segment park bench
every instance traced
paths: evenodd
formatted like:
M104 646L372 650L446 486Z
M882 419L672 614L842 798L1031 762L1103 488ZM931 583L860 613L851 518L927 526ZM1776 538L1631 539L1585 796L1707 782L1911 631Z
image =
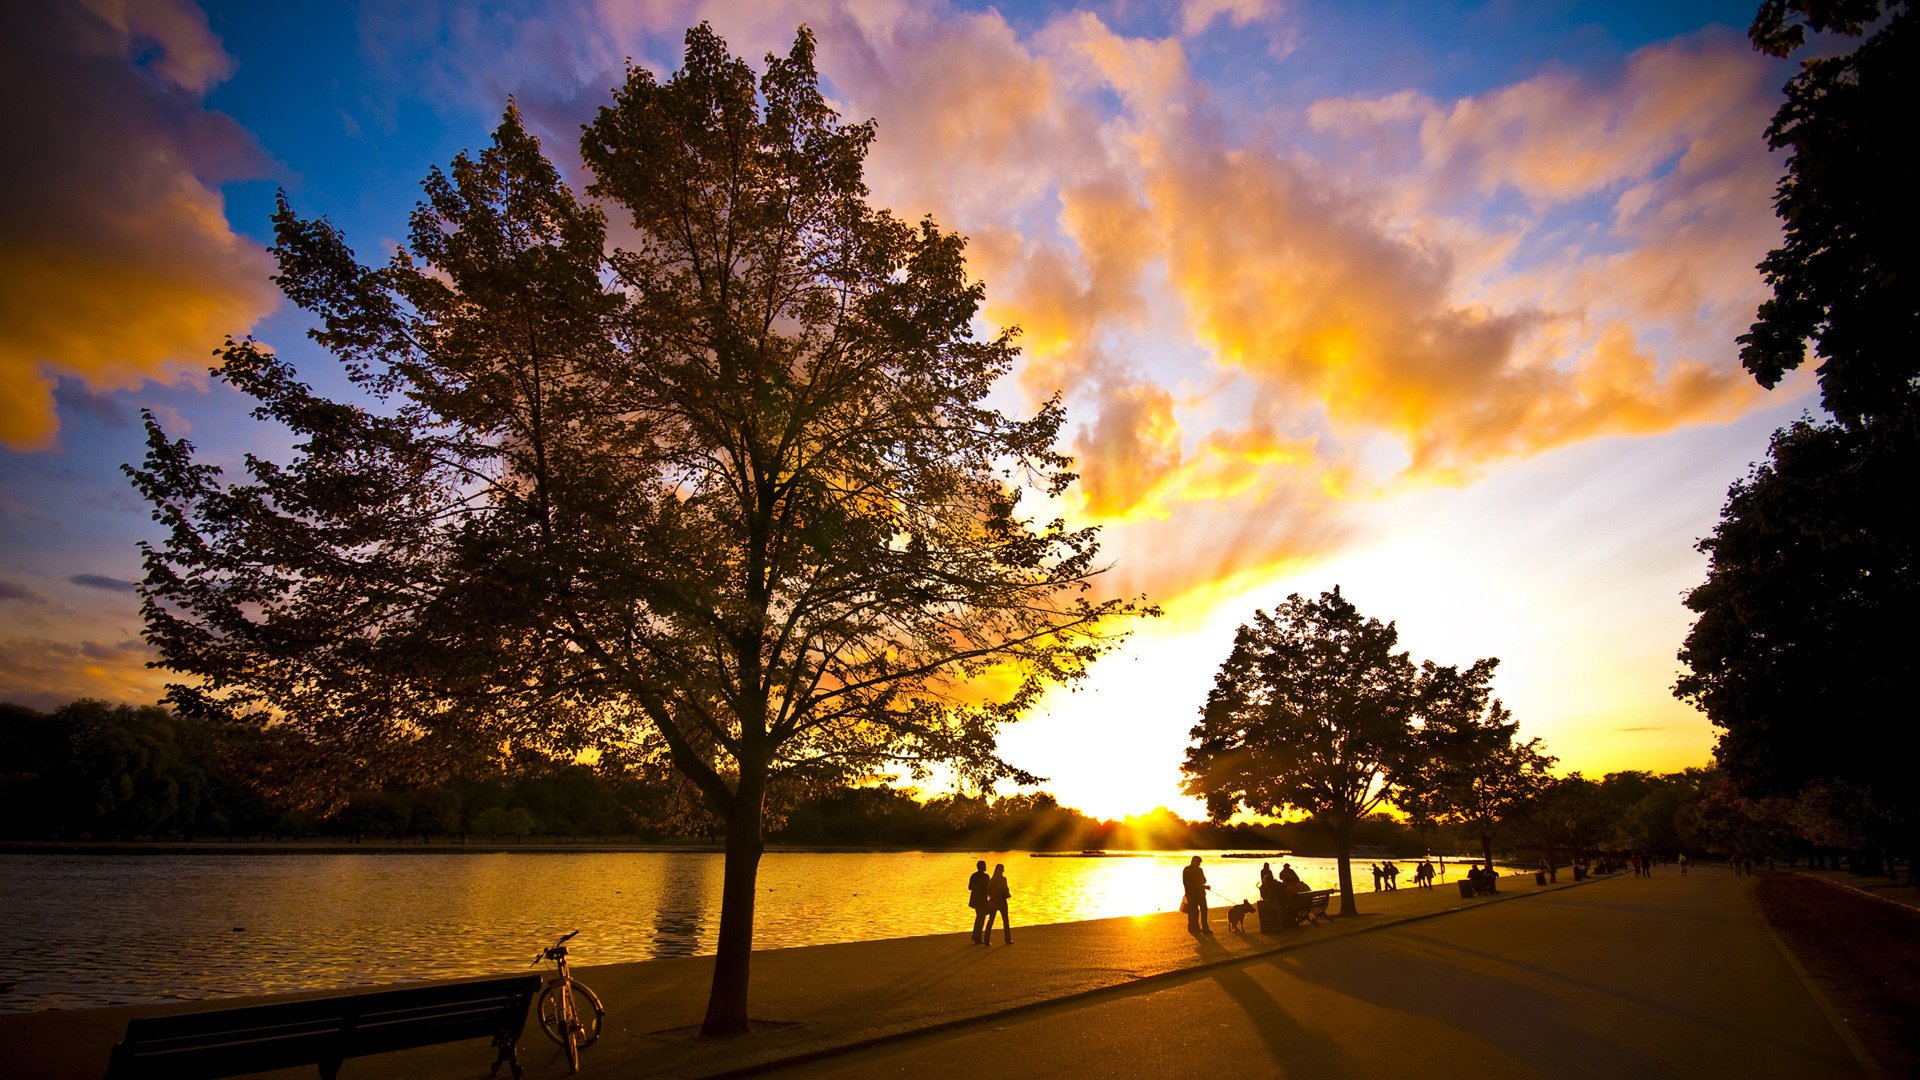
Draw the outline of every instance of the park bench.
M1324 919L1331 920L1328 910L1330 900L1334 894L1335 890L1317 890L1301 894L1295 903L1296 919L1299 924L1304 925Z
M489 1076L506 1062L516 1078L523 1074L515 1051L533 997L542 983L538 974L516 976L129 1020L126 1037L113 1048L105 1080L206 1080L315 1064L324 1080L335 1080L345 1059L478 1038L490 1038L498 1051Z

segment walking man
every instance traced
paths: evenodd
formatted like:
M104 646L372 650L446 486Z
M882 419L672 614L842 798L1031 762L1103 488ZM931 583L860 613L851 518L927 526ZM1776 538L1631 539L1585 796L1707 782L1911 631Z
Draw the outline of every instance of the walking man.
M974 910L974 918L972 938L974 944L987 944L984 933L991 908L989 897L990 880L984 860L977 860L976 870L968 880L969 906Z
M1201 867L1202 857L1195 855L1188 866L1183 869L1182 876L1190 933L1212 933L1208 923L1207 894L1209 887Z

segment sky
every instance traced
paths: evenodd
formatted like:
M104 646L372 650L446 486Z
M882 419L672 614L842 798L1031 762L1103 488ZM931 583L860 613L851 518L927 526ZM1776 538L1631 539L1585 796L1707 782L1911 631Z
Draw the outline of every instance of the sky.
M224 338L253 333L326 388L339 376L270 281L269 217L275 192L341 227L364 259L380 259L402 235L428 169L484 145L511 95L554 160L579 184L578 131L632 62L670 73L687 27L706 20L743 56L785 53L801 23L815 32L824 87L845 119L878 122L867 174L875 202L967 235L970 268L987 286L981 333L1017 325L1024 354L995 399L1012 412L1062 393L1081 480L1063 506L1074 522L1101 526L1109 592L1144 595L1166 609L1081 683L1002 732L1002 751L1068 804L1107 817L1165 807L1198 818L1177 770L1192 726L1237 626L1288 597L1339 587L1364 613L1396 624L1413 657L1452 665L1498 656L1497 694L1567 770L1674 769L1707 763L1714 735L1705 718L1670 696L1689 616L1680 599L1706 572L1694 545L1775 429L1816 406L1804 376L1764 392L1738 366L1736 342L1765 292L1754 265L1780 238L1770 199L1783 165L1762 138L1791 67L1746 45L1751 3L1351 3L1280 0L983 4L894 0L572 0L542 3L46 0L0 13L0 147L0 698L46 709L80 696L151 703L167 681L140 635L137 541L157 533L119 467L142 456L141 408L226 466L285 445L206 370Z

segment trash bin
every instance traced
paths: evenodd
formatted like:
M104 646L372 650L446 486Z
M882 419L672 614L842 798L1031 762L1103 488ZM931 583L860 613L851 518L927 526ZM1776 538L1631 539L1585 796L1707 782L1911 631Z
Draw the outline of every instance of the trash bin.
M1267 934L1281 933L1293 928L1287 915L1285 902L1277 899L1264 899L1256 903L1260 933Z
M1464 899L1471 899L1474 895L1472 883L1466 880L1462 880L1457 883L1461 897Z
M1547 884L1547 873L1544 871L1536 871L1534 875L1537 886L1543 886Z

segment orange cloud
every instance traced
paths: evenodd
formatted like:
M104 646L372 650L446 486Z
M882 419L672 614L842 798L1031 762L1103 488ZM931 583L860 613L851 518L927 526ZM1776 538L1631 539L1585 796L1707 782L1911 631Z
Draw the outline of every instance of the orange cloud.
M85 640L77 642L18 636L0 639L0 700L43 710L52 709L82 696L133 704L151 704L159 701L164 694L168 674L145 667L156 655L151 647L136 638L114 641Z
M0 45L0 91L13 105L0 121L12 158L0 179L0 443L18 448L47 447L58 429L52 389L61 376L78 377L95 389L122 389L204 367L223 336L246 331L276 303L267 254L228 228L216 183L261 170L264 158L247 134L227 117L205 111L200 99L232 66L198 9L183 0L78 0L12 6Z

